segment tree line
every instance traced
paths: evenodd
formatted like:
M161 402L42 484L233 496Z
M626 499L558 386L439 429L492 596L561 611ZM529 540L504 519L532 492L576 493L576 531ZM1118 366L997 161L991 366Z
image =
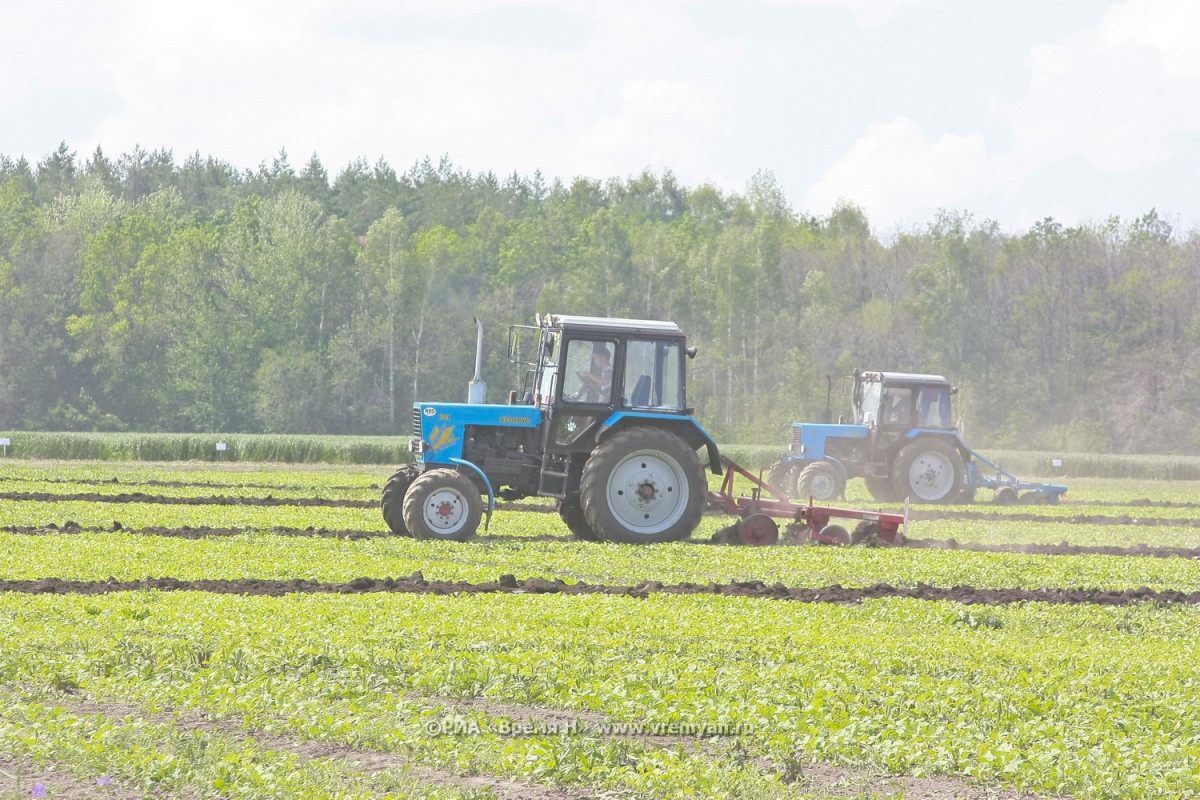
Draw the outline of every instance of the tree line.
M1178 231L1153 210L1138 219L1066 226L1048 218L1017 234L962 212L942 211L925 226L879 236L862 210L846 203L824 217L795 212L769 172L754 176L741 194L681 185L671 173L565 182L534 176L477 174L426 160L400 174L384 161L355 160L332 179L316 155L296 170L284 152L251 171L196 153L179 163L168 149L80 158L64 144L35 164L0 155L0 429L42 430L406 434L412 400L463 400L473 370L474 316L488 326L484 378L495 402L520 385L521 369L508 363L505 331L510 324L530 324L535 311L675 320L701 352L689 365L689 399L701 421L719 440L787 444L791 422L819 417L831 375L833 414L845 411L841 379L855 367L944 374L961 388L957 400L966 438L977 446L1107 452L1193 453L1200 444L1200 233Z

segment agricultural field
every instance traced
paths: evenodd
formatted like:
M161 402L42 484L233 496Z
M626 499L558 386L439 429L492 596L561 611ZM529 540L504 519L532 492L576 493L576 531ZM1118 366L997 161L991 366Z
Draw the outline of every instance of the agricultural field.
M505 504L477 539L459 545L388 536L377 507L388 467L4 460L0 465L0 793L3 798L713 798L1180 798L1200 793L1200 481L1073 478L1067 500L1058 506L925 506L912 510L908 547L722 546L711 540L730 518L707 515L690 542L639 547L574 541L545 501ZM878 508L856 481L848 490L848 507Z

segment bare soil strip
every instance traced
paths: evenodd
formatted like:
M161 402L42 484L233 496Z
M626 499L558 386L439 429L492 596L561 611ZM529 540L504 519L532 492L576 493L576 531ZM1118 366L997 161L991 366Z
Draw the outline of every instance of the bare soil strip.
M129 787L118 781L105 778L89 781L75 778L60 766L35 763L32 759L0 753L0 797L47 797L59 800L94 800L98 797L113 797L116 790L118 798L140 796L141 790ZM161 800L171 800L177 796L159 791L153 796Z
M1049 587L1034 589L981 589L969 586L935 587L919 583L914 587L895 587L885 583L864 587L846 587L836 584L817 588L788 586L752 581L710 582L706 585L687 583L666 585L653 581L628 586L530 578L519 581L508 573L495 582L478 583L425 580L419 571L407 578L377 578L361 577L345 583L329 583L307 580L218 579L184 580L166 577L127 581L75 581L49 577L25 580L0 580L0 592L91 595L127 591L193 591L254 596L280 596L296 593L318 594L409 593L439 595L503 593L514 594L609 595L643 598L658 594L685 595L711 595L817 603L856 604L866 600L895 597L935 601L951 601L969 605L996 605L1033 602L1057 605L1126 606L1147 603L1167 605L1200 604L1200 592L1158 591L1144 587L1131 590L1070 589Z
M962 511L942 511L916 510L910 512L909 519L915 521L946 520L984 520L1009 522L1016 521L1098 525L1176 526L1191 527L1200 527L1200 518L1157 518L1133 517L1127 514L1115 515L1075 514L1068 516L1057 516L1041 514Z
M1012 544L960 543L953 539L910 539L905 546L920 549L946 549L978 552L1065 556L1094 555L1169 558L1175 557L1200 560L1200 548L1157 547L1140 544L1129 546L1076 545L1066 541L1056 544ZM178 528L151 526L127 530L118 521L107 527L82 527L68 520L61 527L54 523L43 526L2 526L0 531L31 536L70 533L97 533L123 530L133 534L174 538L196 539L228 537L248 534L248 529L182 526ZM269 530L272 535L295 537L310 537L357 541L365 539L389 538L394 535L385 530L372 530L274 527ZM533 536L515 536L498 534L477 537L476 541L553 542L568 545L581 543L569 535L544 534ZM713 545L712 541L686 540L680 544Z
M1128 546L1076 545L1065 541L1058 544L1008 544L960 543L953 539L946 540L928 539L910 539L906 542L905 547L924 549L950 549L977 552L1002 553L1015 553L1033 555L1053 555L1057 556L1090 555L1135 556L1165 558L1177 557L1200 560L1200 548L1162 547L1153 547L1143 544Z

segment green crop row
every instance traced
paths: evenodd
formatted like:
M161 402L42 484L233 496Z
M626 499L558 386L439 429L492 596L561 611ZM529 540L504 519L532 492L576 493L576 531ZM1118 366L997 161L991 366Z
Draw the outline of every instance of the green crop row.
M714 597L418 596L299 596L267 598L141 593L95 597L0 597L0 620L22 634L0 655L0 679L45 708L82 699L135 704L150 714L166 708L298 737L339 742L403 755L434 766L659 797L793 796L800 793L783 782L784 766L816 759L893 773L978 778L1023 791L1085 798L1175 798L1200 793L1200 666L1192 656L1200 644L1200 609L1015 606L983 609L898 599L847 607ZM530 709L605 715L618 720L730 727L739 731L731 757L685 746L656 749L631 741L586 737L506 737L495 734L496 713L455 710L455 698L483 698ZM443 737L425 724L449 715L476 720L479 731ZM30 738L21 714L6 702L0 716L17 742Z
M507 539L464 543L420 542L405 538L343 539L251 533L194 540L114 531L65 534L24 535L0 532L0 578L22 580L52 577L74 580L137 580L150 577L288 580L298 578L339 583L359 578L405 577L420 569L426 579L475 582L496 581L502 574L623 585L654 581L662 583L752 581L803 587L891 585L910 588L919 583L942 587L961 585L995 589L1067 588L1125 590L1147 586L1155 590L1200 591L1200 562L1190 559L1092 555L1069 557L922 549L802 547L742 548L672 544L636 547L581 542ZM536 521L556 525L558 519L538 514Z

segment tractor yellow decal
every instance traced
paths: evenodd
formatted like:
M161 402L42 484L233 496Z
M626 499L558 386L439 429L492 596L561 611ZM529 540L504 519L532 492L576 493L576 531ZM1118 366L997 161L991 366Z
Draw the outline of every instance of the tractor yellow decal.
M449 446L458 441L452 425L448 425L444 427L436 426L430 431L430 451L437 451Z

